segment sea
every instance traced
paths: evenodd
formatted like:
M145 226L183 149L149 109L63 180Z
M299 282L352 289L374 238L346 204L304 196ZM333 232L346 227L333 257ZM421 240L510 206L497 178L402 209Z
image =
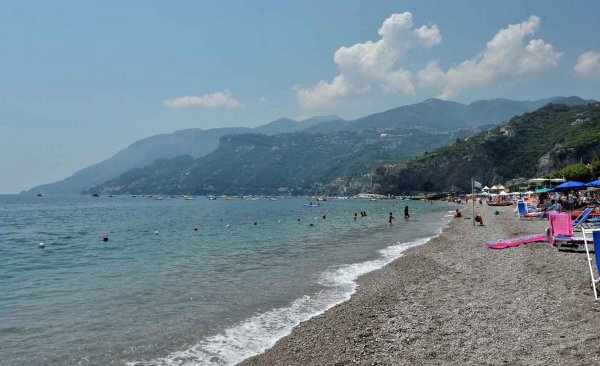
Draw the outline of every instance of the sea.
M294 326L348 299L357 288L357 278L380 268L400 256L407 248L425 244L448 224L450 207L446 203L399 200L331 199L311 208L307 198L209 200L205 196L186 201L180 197L165 197L161 200L137 196L44 196L0 195L0 365L232 365L265 350L290 332ZM409 208L410 218L404 219L404 206ZM392 225L387 224L390 211L395 218Z

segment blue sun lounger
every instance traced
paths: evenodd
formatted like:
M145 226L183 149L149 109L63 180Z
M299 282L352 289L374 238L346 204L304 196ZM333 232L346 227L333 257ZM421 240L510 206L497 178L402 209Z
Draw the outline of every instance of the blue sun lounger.
M578 227L585 228L583 227L588 228L588 226L586 223L588 220L589 216L593 210L593 208L586 208L573 222L573 229L577 229Z
M533 211L528 209L527 205L524 201L520 200L517 203L517 212L520 219L531 218L541 218L545 215L543 214L545 213L537 211L533 210Z

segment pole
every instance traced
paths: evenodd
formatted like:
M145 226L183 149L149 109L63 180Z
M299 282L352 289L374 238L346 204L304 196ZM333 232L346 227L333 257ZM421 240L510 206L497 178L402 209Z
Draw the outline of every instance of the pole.
M474 178L472 178L472 210L473 226L475 226L475 207L474 190Z

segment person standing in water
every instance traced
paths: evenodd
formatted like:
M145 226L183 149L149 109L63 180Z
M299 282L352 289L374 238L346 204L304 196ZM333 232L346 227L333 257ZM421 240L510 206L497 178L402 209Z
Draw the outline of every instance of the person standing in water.
M395 218L392 213L391 211L389 214L388 220L388 224L391 225L392 225L392 222Z
M409 213L409 209L407 205L406 207L405 205L404 212L405 219L408 219L410 217Z

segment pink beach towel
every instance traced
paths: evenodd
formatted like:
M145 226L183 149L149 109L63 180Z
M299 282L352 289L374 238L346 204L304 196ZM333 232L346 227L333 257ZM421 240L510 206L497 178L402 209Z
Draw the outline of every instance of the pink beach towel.
M570 214L562 213L549 213L550 231L550 242L553 246L555 244L554 237L559 236L567 236L571 237L573 235L572 220Z
M488 242L487 245L490 249L504 249L521 245L529 243L542 242L546 241L546 235L529 235L523 236L518 238L505 240L499 240L495 242Z

